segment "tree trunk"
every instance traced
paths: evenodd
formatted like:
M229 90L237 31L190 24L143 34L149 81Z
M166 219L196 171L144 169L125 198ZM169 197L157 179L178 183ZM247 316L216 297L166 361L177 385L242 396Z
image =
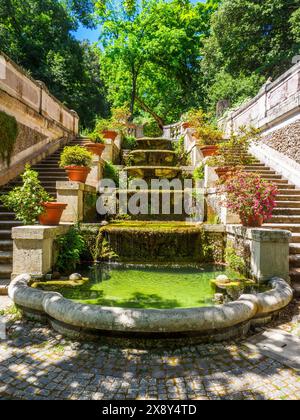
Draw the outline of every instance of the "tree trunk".
M134 110L136 97L137 83L137 75L133 69L132 84L132 89L130 107L130 111L131 115L129 121L133 121L134 117Z
M158 115L147 105L146 105L144 101L136 95L135 99L144 111L150 114L155 120L160 128L161 129L163 130L164 124L164 120Z

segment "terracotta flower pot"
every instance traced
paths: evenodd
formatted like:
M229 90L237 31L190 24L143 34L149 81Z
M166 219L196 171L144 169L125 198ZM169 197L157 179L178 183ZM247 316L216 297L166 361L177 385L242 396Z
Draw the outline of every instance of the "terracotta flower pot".
M182 125L183 129L187 129L191 127L191 124L188 122L184 122Z
M87 179L87 177L91 170L89 167L75 166L66 166L65 169L69 178L70 181L85 183Z
M202 153L204 157L216 156L218 153L218 146L216 145L205 145L207 146L203 146L200 148Z
M217 167L219 168L215 168L215 170L220 179L225 179L225 180L229 178L229 177L232 173L233 172L233 168L231 167Z
M264 220L263 216L259 215L255 216L244 216L242 215L240 216L243 226L248 227L260 227L263 225L264 221Z
M45 210L44 213L39 216L39 220L40 224L48 226L54 226L59 225L62 215L63 211L67 208L67 204L63 203L53 202L46 202L42 204Z
M118 135L118 132L117 132L113 130L105 130L103 131L102 132L102 133L105 139L112 139L110 140L114 141Z
M101 157L103 153L105 148L105 144L90 142L89 142L85 144L85 148L90 152L97 156Z

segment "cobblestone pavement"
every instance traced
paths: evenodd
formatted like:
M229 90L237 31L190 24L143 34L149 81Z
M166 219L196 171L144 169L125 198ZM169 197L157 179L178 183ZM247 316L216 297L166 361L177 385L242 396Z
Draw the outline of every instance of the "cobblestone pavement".
M158 399L277 399L300 400L300 374L269 358L262 355L257 351L248 349L245 341L240 341L216 345L191 345L184 348L173 350L156 349L144 350L114 348L100 343L76 343L65 339L43 326L27 322L18 321L10 328L7 340L0 342L0 399Z

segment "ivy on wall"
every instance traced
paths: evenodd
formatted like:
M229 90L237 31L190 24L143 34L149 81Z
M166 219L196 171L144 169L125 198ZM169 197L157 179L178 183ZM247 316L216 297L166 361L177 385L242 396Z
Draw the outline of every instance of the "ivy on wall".
M19 131L17 122L15 118L6 114L6 113L0 110L0 155L1 161L5 163L9 166L11 161L11 159L16 141Z

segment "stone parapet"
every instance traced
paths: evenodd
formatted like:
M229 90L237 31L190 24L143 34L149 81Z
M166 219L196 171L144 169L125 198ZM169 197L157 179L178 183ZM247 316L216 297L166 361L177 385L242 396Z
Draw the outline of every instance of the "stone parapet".
M75 223L85 221L89 222L91 218L95 214L96 210L96 201L97 193L96 188L90 185L85 184L77 182L61 181L56 183L57 195L57 201L68 205L64 211L60 222L69 223Z
M16 227L12 229L13 249L13 271L12 278L14 278L25 271L31 275L39 276L43 276L49 272L55 264L57 255L56 254L55 240L60 236L64 235L69 229L71 225L49 226L35 225L37 226L28 226Z
M246 262L251 276L256 280L261 283L268 281L273 277L279 277L290 282L289 269L289 245L291 237L291 232L284 230L280 230L257 228L248 228L237 225L226 225L227 241Z

